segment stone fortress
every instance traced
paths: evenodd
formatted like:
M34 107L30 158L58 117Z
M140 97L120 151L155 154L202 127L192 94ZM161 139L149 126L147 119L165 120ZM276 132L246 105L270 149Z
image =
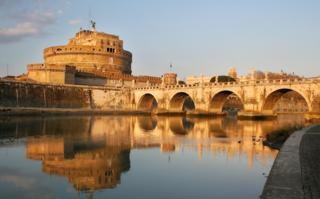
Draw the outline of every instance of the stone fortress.
M43 53L44 63L40 64L29 64L27 67L28 71L27 75L27 79L39 82L62 84L96 85L101 85L114 84L121 80L124 83L130 84L134 81L143 85L147 83L156 84L161 82L161 78L149 76L131 76L132 70L131 72L132 53L123 49L123 42L118 36L101 32L97 32L95 28L95 22L92 22L92 30L86 30L80 29L80 31L76 33L74 37L70 39L67 45L54 46L46 48Z

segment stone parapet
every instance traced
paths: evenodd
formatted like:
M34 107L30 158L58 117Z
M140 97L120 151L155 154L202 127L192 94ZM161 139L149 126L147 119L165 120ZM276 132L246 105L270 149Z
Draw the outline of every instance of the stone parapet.
M38 71L42 70L53 71L58 71L73 72L73 74L76 70L77 69L73 66L65 65L55 65L39 64L31 64L27 65L28 72L29 71Z

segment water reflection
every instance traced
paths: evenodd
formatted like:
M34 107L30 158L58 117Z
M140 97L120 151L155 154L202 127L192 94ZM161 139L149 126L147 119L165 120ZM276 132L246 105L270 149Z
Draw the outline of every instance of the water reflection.
M53 174L67 177L68 181L73 185L75 189L82 191L103 189L104 188L113 188L120 183L120 177L122 172L127 172L130 168L130 158L129 160L130 150L120 146L119 147L107 146L102 142L98 142L90 139L86 140L72 141L69 139L50 137L41 137L39 138L29 138L27 141L27 158L35 160L42 160L42 171L51 175Z
M103 189L115 188L121 181L122 174L129 171L131 167L130 156L133 149L158 148L162 153L169 154L186 149L197 151L198 159L202 159L203 153L210 153L213 159L218 155L224 154L228 159L236 157L246 157L247 167L251 168L255 163L264 165L268 160L275 158L277 152L262 145L262 140L269 132L284 126L304 123L303 118L290 118L286 117L270 121L240 121L230 118L201 119L177 117L132 117L97 116L93 117L74 117L20 118L0 118L1 145L11 144L21 138L25 139L26 157L31 160L41 161L43 172L50 175L64 176L77 191L92 191Z

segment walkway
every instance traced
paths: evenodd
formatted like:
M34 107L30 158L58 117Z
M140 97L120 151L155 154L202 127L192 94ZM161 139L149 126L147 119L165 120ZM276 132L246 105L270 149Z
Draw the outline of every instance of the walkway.
M311 199L320 198L320 125L313 125L313 126L297 131L289 137L281 149L277 157L271 170L263 191L261 198L266 199L303 199L301 198Z
M300 153L300 159L302 170L302 177L303 187L305 198L309 198L316 199L320 198L320 125L310 128L303 137L301 142Z

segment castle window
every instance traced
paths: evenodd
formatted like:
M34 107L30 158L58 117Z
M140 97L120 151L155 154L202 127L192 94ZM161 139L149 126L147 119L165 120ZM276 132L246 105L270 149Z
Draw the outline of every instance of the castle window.
M59 48L57 49L55 50L57 51L61 51L63 49Z

